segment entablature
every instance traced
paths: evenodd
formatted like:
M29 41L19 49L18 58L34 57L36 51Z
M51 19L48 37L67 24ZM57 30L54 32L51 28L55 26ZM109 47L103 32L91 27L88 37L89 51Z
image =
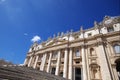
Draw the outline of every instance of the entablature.
M82 48L83 44L85 46L94 46L102 44L108 42L119 41L120 38L119 33L120 35L120 31L116 31L118 32L114 32L109 34L101 34L94 36L93 36L89 38L79 39L72 41L67 41L60 44L49 46L47 46L35 51L35 50L32 52L30 52L26 55L29 56L30 56L34 54L35 52L35 55L47 52L58 50L63 49L76 47L80 47L81 46Z

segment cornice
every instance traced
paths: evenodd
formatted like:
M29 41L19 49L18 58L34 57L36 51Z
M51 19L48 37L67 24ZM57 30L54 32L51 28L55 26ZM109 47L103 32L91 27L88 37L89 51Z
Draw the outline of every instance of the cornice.
M107 33L109 34L104 34L104 36L109 37L110 36L119 35L120 37L120 31L116 31L112 32Z
M84 38L78 39L71 41L67 42L69 41L66 41L60 44L54 45L50 46L52 45L44 47L41 49L34 51L35 54L36 53L47 51L48 52L50 50L62 49L67 48L75 47L82 46L80 47L90 46L94 45L94 46L103 44L104 43L106 42L101 38L106 38L111 36L120 35L120 31L115 31L117 32L114 32L106 34L99 34L92 36L88 38ZM30 52L26 55L31 55L33 52ZM89 41L93 41L93 43L89 43Z
M112 19L114 21L109 25L117 24L115 23L120 23L119 19L120 21L120 16L111 17L109 16L105 16L103 20L104 21L102 21L98 23L94 23L94 26L88 29L82 30L81 30L74 32L73 31L69 32L67 30L67 33L62 33L64 34L60 36L60 33L59 35L55 37L50 39L51 40L52 40L62 37L70 35L77 35L75 34L79 35L78 34L84 33L88 31L99 29L103 27L105 27L105 25L104 24L106 20ZM40 44L44 44L48 41L50 40L48 40L42 43ZM106 35L108 36L112 33L108 34ZM87 38L90 39L92 38ZM96 26L97 26L97 27L96 28ZM74 39L74 41L75 41L75 40Z

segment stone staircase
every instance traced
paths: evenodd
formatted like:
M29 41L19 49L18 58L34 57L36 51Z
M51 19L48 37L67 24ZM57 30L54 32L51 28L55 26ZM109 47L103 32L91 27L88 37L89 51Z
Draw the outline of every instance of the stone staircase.
M41 71L39 71L35 69L23 66L16 66L10 65L12 66L0 66L0 80L68 80L66 79L58 76L52 75L51 74Z

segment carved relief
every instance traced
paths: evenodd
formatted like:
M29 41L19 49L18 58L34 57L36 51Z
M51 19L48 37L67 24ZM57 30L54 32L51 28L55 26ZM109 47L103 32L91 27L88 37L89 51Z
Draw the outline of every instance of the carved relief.
M91 77L92 80L101 80L101 79L100 66L97 64L91 64L90 67L90 73L92 74Z

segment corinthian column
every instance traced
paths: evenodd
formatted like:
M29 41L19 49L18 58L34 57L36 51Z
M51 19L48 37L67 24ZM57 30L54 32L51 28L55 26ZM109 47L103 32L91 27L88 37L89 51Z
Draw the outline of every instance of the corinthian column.
M28 67L30 67L30 63L31 65L32 59L33 57L31 55L28 65Z
M37 54L36 58L35 63L33 67L35 70L36 67L39 56Z
M42 60L42 62L40 66L40 70L43 71L44 69L45 64L46 60L46 58L47 54L44 54Z
M59 75L60 62L60 49L58 52L58 56L56 69L55 75Z
M87 80L87 71L86 63L86 59L85 55L86 57L83 45L81 49L82 55L82 62L83 74L83 80Z
M72 80L72 56L73 58L72 53L72 49L71 47L69 54L69 68L68 79Z
M66 78L67 78L67 69L68 57L68 52L66 48L65 50L65 54L64 52L65 55L64 60L64 64L63 73L63 77Z
M104 45L99 45L97 49L99 61L100 61L100 65L102 74L100 75L102 75L102 79L105 80L114 80L110 77L112 77L110 71L108 63L109 64L107 61L105 53L106 55L105 50L103 46Z
M47 70L47 72L49 72L51 63L52 53L51 51L49 58Z

